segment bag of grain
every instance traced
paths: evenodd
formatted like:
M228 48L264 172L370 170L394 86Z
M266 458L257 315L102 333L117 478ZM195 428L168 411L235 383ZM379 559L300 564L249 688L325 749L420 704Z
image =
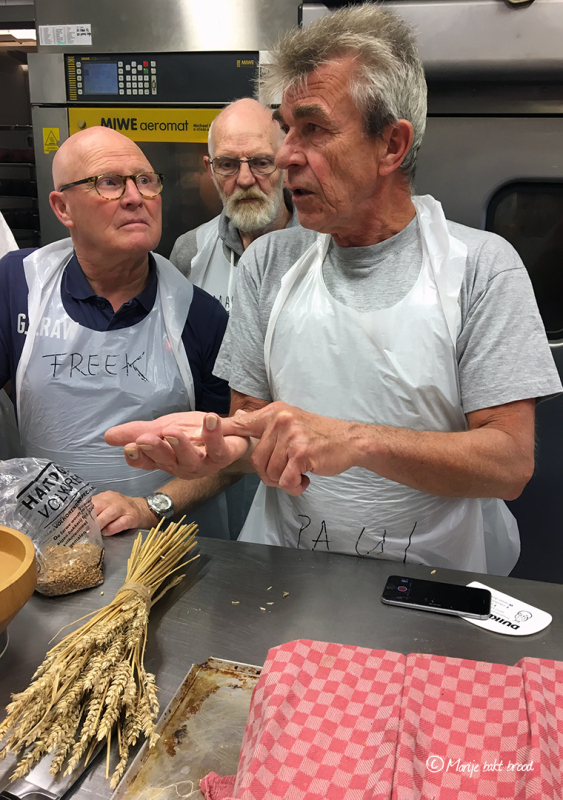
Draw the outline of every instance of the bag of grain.
M19 458L0 461L0 524L23 531L34 543L37 555L38 571L37 591L48 596L62 595L103 583L103 567L104 549L91 498L95 490L80 478L50 461L32 458Z

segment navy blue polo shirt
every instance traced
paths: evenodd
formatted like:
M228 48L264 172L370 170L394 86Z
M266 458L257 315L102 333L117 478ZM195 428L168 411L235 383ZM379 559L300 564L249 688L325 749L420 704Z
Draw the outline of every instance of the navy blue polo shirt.
M193 376L197 410L227 414L229 410L230 394L227 382L212 375L214 363L222 341L229 315L217 300L201 289L194 286L194 295L183 330L182 339ZM143 320L154 306L157 290L157 274L154 256L149 256L149 278L146 288L138 295L127 302L116 312L105 298L97 296L90 285L75 255L65 269L61 282L61 299L66 312L75 322L94 331L112 331L132 326ZM34 250L28 248L10 252L0 260L0 389L11 380L11 396L15 405L15 375L25 341L25 332L28 326L28 289L22 260Z

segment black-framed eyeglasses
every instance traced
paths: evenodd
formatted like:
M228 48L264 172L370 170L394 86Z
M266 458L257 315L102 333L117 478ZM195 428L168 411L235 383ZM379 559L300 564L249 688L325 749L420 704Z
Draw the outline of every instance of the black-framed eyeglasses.
M276 169L274 159L264 156L257 156L246 159L242 159L226 157L218 157L214 159L210 159L213 171L219 175L228 176L234 176L239 172L241 163L247 163L253 174L262 175L268 175L273 173Z
M119 200L125 192L127 178L131 179L135 184L141 196L147 199L154 198L161 194L163 188L164 174L152 172L143 172L133 175L120 175L111 173L90 177L61 186L58 191L63 191L72 187L88 183L92 183L97 192L104 200Z

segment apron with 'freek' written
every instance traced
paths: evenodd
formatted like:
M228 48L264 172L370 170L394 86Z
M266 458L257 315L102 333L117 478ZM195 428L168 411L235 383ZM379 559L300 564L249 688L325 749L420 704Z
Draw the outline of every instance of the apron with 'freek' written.
M413 198L420 228L423 254L421 270L413 287L402 300L390 308L364 313L345 306L330 295L323 280L322 265L332 237L320 233L315 242L284 276L269 319L264 351L272 398L327 417L422 431L464 431L468 427L461 405L455 344L461 328L461 313L458 301L467 255L467 246L450 235L441 205L429 196ZM508 574L519 556L519 538L516 522L501 500L439 497L418 491L357 466L333 478L309 474L311 484L302 495L293 498L282 490L261 485L239 539L243 540L468 570Z
M68 316L61 300L60 285L64 270L73 253L72 242L68 239L44 247L26 257L24 264L29 291L28 303L29 325L26 339L16 376L18 417L20 437L27 456L49 459L78 475L98 489L118 491L129 496L144 495L168 482L171 476L161 471L146 472L128 467L120 448L109 447L104 440L104 432L111 426L134 420L152 420L164 414L195 407L193 378L181 338L183 327L193 297L193 286L165 259L155 254L158 280L157 296L152 311L138 324L120 330L100 332L83 327Z

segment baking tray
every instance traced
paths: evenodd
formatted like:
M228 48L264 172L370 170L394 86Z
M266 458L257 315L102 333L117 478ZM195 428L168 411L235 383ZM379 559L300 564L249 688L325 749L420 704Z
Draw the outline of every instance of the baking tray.
M171 798L188 797L192 800L199 800L204 797L199 787L200 780L212 770L224 776L237 772L239 755L248 715L251 696L261 671L259 667L212 658L199 665L193 665L182 684L157 723L156 732L161 735L155 746L149 750L146 742L131 764L113 795L111 800L167 800Z

